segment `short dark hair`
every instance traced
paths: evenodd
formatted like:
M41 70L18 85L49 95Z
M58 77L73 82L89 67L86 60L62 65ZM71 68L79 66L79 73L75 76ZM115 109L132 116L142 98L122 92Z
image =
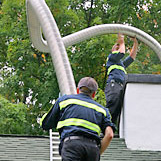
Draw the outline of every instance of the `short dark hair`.
M79 91L85 94L90 95L95 91L93 91L89 90L87 87L82 87L78 89L81 90Z

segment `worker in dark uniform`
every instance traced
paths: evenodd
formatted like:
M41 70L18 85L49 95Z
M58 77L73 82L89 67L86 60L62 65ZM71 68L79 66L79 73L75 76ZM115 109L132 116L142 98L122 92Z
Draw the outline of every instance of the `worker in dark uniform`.
M118 118L119 118L121 111L123 101L123 97L125 80L125 76L126 72L125 68L127 68L135 59L137 53L138 43L136 38L132 38L133 42L133 46L128 57L127 57L122 61L121 59L124 57L125 53L125 49L124 36L120 34L118 34L118 39L116 43L113 47L112 49L112 53L110 53L107 59L107 65L106 63L107 73L108 77L107 82L105 89L106 103L106 107L110 109L109 110L112 116L112 122L115 124L117 124L117 120L119 122Z
M102 154L109 145L113 137L113 129L115 129L114 125L111 121L111 116L109 113L108 109L96 102L92 99L95 95L98 85L94 79L90 77L84 77L79 81L77 91L78 94L70 95L65 95L60 98L56 101L54 105L45 116L41 119L40 123L45 131L56 127L58 130L60 135L60 139L59 152L61 156L63 161L100 161L100 154ZM104 137L101 142L99 135L103 131Z

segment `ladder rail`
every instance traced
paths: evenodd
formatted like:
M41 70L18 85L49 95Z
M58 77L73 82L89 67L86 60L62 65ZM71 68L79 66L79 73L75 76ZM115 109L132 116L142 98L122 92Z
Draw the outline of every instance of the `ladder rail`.
M61 161L62 160L60 155L59 154L59 150L58 152L60 140L59 139L59 133L57 132L52 132L52 129L49 130L50 136L50 161Z

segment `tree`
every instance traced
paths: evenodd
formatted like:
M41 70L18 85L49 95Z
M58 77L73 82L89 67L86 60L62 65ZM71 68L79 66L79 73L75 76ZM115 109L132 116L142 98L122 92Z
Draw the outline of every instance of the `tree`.
M29 124L27 121L27 108L25 104L21 103L17 104L13 104L11 103L7 100L1 96L0 97L0 128L0 133L3 134L18 134L16 133L22 134L27 133L28 129L27 128Z
M44 112L48 110L51 105L52 100L56 99L59 94L59 90L57 81L50 54L40 52L33 48L29 36L26 17L26 13L25 0L3 0L3 2L0 6L0 56L0 91L2 96L13 103L22 102L27 105L28 113L28 120L33 128L30 128L29 133L37 134L41 132L37 123L37 117L40 117ZM77 0L79 1L71 0L46 0L47 3L56 21L62 37L91 26L102 24L116 23L127 24L134 26L146 32L152 36L161 43L160 28L161 21L160 14L161 2L158 0L148 1L136 0L133 1L129 0L125 1L121 0L103 0L99 1L91 0ZM98 101L100 96L103 97L102 90L104 79L106 58L110 51L112 46L116 40L117 35L113 34L106 35L95 37L67 48L68 55L72 68L75 80L77 85L80 78L86 76L93 76L98 82L100 89L97 99ZM147 73L160 74L161 70L160 63L155 53L142 43L140 43L138 56L135 62L128 69L128 73ZM126 43L127 51L129 51L132 44L126 36ZM105 101L100 100L102 104Z

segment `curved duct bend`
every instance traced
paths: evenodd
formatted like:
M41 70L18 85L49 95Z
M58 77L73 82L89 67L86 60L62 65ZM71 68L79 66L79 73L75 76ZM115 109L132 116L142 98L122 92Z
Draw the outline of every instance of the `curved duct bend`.
M106 34L112 34L121 33L130 36L135 37L135 35L137 39L141 41L147 45L156 53L160 60L161 62L161 45L151 36L143 31L139 29L134 27L121 24L102 24L104 25L99 25L87 28L72 34L64 37L63 36L62 40L65 46L66 47L70 46L85 40L91 38L95 36ZM28 24L30 31L31 38L34 46L39 50L43 52L49 52L49 50L48 43L42 38L42 34L39 22L38 22L36 17L34 16L33 15L32 19L29 19ZM30 11L31 10L28 10L28 14Z
M63 42L66 48L67 47L93 37L96 36L105 34L110 33L115 33L113 34L120 33L133 37L137 37L136 38L144 43L150 47L157 55L161 62L161 46L153 37L141 30L134 27L120 24L102 24L104 25L99 25L87 28L72 34L67 36L63 37Z
M76 88L74 79L72 71L64 45L57 26L55 21L49 9L44 0L26 0L27 14L28 25L29 31L33 45L39 50L42 51L38 47L40 44L40 40L42 41L41 43L42 47L40 48L45 48L47 45L47 51L51 53L52 59L56 73L60 91L62 95L67 94L75 94L76 92ZM42 34L40 27L41 29L42 27L43 33L47 41L47 44L44 40L43 42ZM43 52L45 52L44 49Z

